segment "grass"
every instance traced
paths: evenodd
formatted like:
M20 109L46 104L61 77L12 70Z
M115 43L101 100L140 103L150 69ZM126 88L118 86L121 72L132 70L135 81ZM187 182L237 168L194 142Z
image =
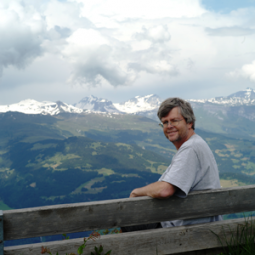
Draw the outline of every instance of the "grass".
M96 194L102 191L102 188L91 188L91 186L95 183L99 181L103 181L104 179L104 177L97 177L79 186L73 193L79 193L82 187L86 188L89 190L83 193L87 194Z
M1 201L0 202L0 210L4 210L2 211L6 210L10 210L14 209L10 207Z
M79 136L85 132L91 130L102 130L100 131L107 130L139 130L144 132L146 129L146 132L156 130L158 130L158 126L157 122L152 121L148 122L148 120L140 116L134 115L112 115L112 116L105 114L84 114L80 114L78 118L72 116L68 118L61 118L60 116L56 117L59 120L54 124L58 130L59 128L65 130L71 134L75 136Z
M53 170L60 171L64 171L68 169L66 168L59 168L57 169L63 162L64 161L72 159L75 159L82 158L78 155L73 154L69 154L63 155L62 153L58 152L54 155L54 156L43 161L39 162L44 168L52 168ZM31 166L35 165L34 166L37 164L28 164L27 167Z
M95 142L91 144L90 147L96 150L97 148L101 146L101 142Z
M163 174L165 170L166 170L168 166L163 165L159 165L161 166L158 166L157 171L157 173L162 174Z
M222 179L221 178L220 183L222 187L222 188L233 187L239 186L238 181L237 179L233 179L229 180Z
M99 174L103 174L104 176L108 176L116 173L111 169L103 168L101 169L99 169L98 172Z
M218 255L254 255L255 253L255 242L254 244L255 236L255 221L251 219L253 218L250 216L247 218L245 218L244 224L240 224L236 226L236 231L233 230L229 227L226 229L223 228L222 233L223 231L223 238L220 238L217 234L213 232L216 236L221 244L223 248L223 252L222 252Z
M241 186L246 186L247 184L238 180L239 179L220 179L220 183L222 188L234 187Z
M102 235L98 232L93 232L88 238L84 238L83 242L84 243L80 245L77 251L77 254L79 255L83 254L84 250L85 249L87 245L87 241L92 240L94 241ZM111 254L111 250L107 251L109 252L104 253L102 244L99 247L95 246L94 249L95 252L91 252L91 255L109 255ZM45 254L46 253L52 255L53 255L50 249L42 246L41 249L41 254ZM69 239L69 238L65 233L64 235L64 239ZM66 255L77 255L74 253L66 253ZM119 232L118 229L115 233ZM56 254L57 255L59 255L58 251Z

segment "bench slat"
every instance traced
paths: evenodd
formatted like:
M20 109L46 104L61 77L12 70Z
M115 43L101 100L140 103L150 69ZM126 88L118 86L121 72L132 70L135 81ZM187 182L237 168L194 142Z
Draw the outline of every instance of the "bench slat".
M4 235L3 220L3 213L1 209L0 212L0 255L4 255Z
M87 244L88 244L84 250L84 255L88 255L94 248L94 246L102 245L105 251L112 250L111 255L162 255L172 254L184 252L203 250L221 247L221 244L215 235L216 234L220 236L220 238L224 238L224 231L221 230L225 228L225 234L230 237L230 230L236 231L237 225L246 224L244 219L226 220L225 221L194 225L178 227L141 231L110 235L103 236L95 241L88 241ZM83 238L78 239L59 241L29 245L6 247L4 255L15 255L19 254L28 255L40 254L41 246L43 246L51 249L52 254L54 254L58 251L60 255L68 254L72 252L76 253L79 246L83 243Z
M187 198L183 199L176 197L172 197L166 200L154 199L147 197L130 198L84 203L69 204L23 209L4 211L4 228L5 240L8 240L58 234L78 232L90 230L110 228L121 226L126 226L178 219L187 219L203 217L255 210L255 185L250 186L240 187L195 192L191 192Z

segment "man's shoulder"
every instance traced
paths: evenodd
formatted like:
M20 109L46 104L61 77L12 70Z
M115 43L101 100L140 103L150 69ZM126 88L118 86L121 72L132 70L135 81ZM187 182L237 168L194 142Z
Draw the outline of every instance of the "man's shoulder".
M199 148L204 145L204 146L208 146L204 139L198 135L196 134L192 135L182 146L184 148L192 148L194 149Z
M199 155L211 154L211 150L206 142L203 138L196 134L194 134L194 135L190 137L190 139L183 144L180 149L180 153L186 151L194 151L192 152L196 154Z

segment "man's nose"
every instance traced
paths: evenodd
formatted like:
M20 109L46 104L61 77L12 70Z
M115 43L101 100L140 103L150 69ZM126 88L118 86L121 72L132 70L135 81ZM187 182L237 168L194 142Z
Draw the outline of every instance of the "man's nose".
M171 122L167 122L167 128L169 127L171 127L169 128L174 127Z

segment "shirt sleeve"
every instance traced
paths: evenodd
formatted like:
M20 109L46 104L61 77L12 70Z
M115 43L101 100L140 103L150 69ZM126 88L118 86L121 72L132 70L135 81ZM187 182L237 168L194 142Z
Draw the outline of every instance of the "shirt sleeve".
M176 155L174 157L171 164L166 170L160 178L159 181L164 181L169 183L177 187L178 188L175 194L176 195L183 198L187 196L189 192L195 184L196 180L198 179L199 171L199 161L197 155L193 149L194 148L188 147L183 147L185 148L180 148Z

